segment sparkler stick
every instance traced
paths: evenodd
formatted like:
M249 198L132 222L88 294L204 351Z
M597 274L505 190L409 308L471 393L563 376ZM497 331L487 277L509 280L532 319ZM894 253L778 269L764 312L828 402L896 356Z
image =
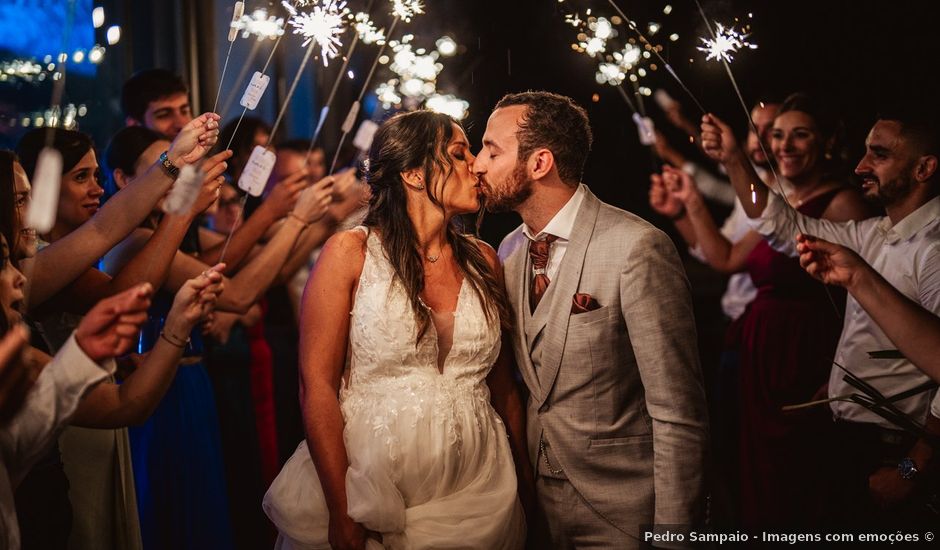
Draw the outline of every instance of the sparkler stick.
M218 105L222 87L233 47L238 35L238 30L234 27L235 22L239 20L243 14L244 10L244 2L240 0L235 2L233 9L232 23L230 24L230 28L228 38L230 45L228 49L221 74L218 88L212 111L215 112Z
M360 107L362 101L381 58L388 44L388 39L381 47L368 73L356 100L351 107L343 124L341 136L332 160L328 174L333 174L335 170L343 145L346 139L351 131ZM398 23L403 17L397 13L389 29L388 38L390 39Z
M660 53L657 48L620 8L613 0L608 0L609 4L613 7L627 24L627 26L637 34L642 42L649 46L649 50L662 62L667 71L692 100L702 114L708 113L701 103L677 74L672 67Z
M330 92L319 117L314 133L310 141L307 152L304 158L304 168L308 164L310 156L320 135L326 119L330 112L331 107L337 93L340 84L345 74L352 56L359 42L359 34L357 31L354 35L349 47L344 56L343 63L338 72ZM370 0L366 8L365 13L370 13L375 0Z
M39 156L33 182L33 195L34 199L22 222L35 230L37 234L41 231L48 231L55 220L55 210L51 211L51 218L48 212L35 212L34 209L53 209L57 208L62 172L62 157L60 152L53 148L55 136L54 123L50 121L46 133L44 147ZM50 111L57 124L65 85L67 54L61 52L57 59L56 71L53 77L53 86ZM74 21L75 0L70 0L67 15L63 40L62 52L67 51ZM23 304L28 304L32 286L32 275L36 263L34 258L24 269L25 284ZM45 218L46 229L38 227L31 219ZM44 193L46 201L38 200ZM46 171L42 178L38 177L42 171ZM8 243L12 250L14 243Z
M256 40L253 45L250 51L246 61L234 82L240 82L244 81L247 74L253 65L262 44L262 40ZM238 96L239 90L234 87L227 97L221 109L218 113L219 114L227 112L235 98Z
M714 52L709 55L721 61L724 67L735 92L743 109L751 131L758 137L757 142L766 159L772 158L766 149L755 124L750 114L750 110L744 99L737 82L730 67L728 49L719 48L721 41L713 29L699 0L695 0L696 5L702 17L716 47ZM788 207L799 215L798 210L789 200L772 162L768 162L768 167L773 177L773 181L778 193ZM837 317L841 320L842 315L828 286L823 287ZM809 234L801 221L801 217L797 215L796 222L798 229L805 234ZM750 186L752 204L756 204L756 190L752 182ZM743 41L738 36L738 45L754 46ZM751 164L756 175L756 168ZM711 51L710 47L707 51Z
M312 13L297 14L292 5L284 4L293 17L289 23L295 27L295 34L300 34L306 37L307 49L269 134L265 147L270 146L281 123L304 70L315 48L320 46L325 66L331 57L335 57L339 41L338 37L345 29L342 25L342 17L341 10L345 7L345 2L337 5L336 0L329 0L322 6L316 6ZM249 194L247 192L240 202L240 206L235 223L228 233L219 258L219 262L223 261L235 230L242 218Z

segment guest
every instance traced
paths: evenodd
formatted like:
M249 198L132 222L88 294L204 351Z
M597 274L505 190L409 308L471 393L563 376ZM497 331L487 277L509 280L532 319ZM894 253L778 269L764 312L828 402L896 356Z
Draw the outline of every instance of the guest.
M188 94L188 87L181 77L165 69L154 68L137 72L123 84L121 98L121 106L126 118L125 122L127 126L142 126L160 133L168 139L173 139L193 119Z
M181 368L165 398L148 422L130 433L144 548L230 548L234 545L220 444L219 425L211 383L203 366L201 330L194 330ZM231 278L226 278L216 306L221 310L240 313L246 312L276 278L302 232L325 212L330 199L332 179L325 179L302 193L282 226L270 241ZM169 265L169 275L162 294L158 294L141 343L141 352L148 349L159 332L168 306L167 293L173 292L179 281L203 271L209 267L195 257L197 250L176 253ZM142 242L133 234L108 254L103 262L108 272L118 271L135 253ZM146 165L150 159L108 159L111 166ZM135 174L126 174L126 181L116 180L117 187L135 185ZM147 147L140 156L153 155L158 147Z
M937 118L924 104L913 103L881 116L872 128L866 141L866 153L856 168L866 196L884 207L888 216L847 223L813 219L790 209L753 174L727 125L712 115L703 116L703 144L712 157L724 164L749 217L754 218L756 230L779 251L795 256L794 235L804 232L850 248L872 265L889 283L933 313L940 312L940 177L937 172L940 146ZM913 523L936 524L936 518L924 505L926 471L933 466L930 444L898 430L894 424L855 403L837 399L830 404L836 423L836 440L829 460L840 466L827 471L838 489L839 502L833 505L834 520L866 526L884 525L892 528ZM887 396L924 384L929 378L907 359L873 359L868 352L895 347L855 298L849 296L845 320L828 383L829 397L837 398L855 390L845 381L843 367ZM895 403L895 408L926 427L928 434L940 434L940 420L931 414L931 403L936 411L938 400L931 391Z

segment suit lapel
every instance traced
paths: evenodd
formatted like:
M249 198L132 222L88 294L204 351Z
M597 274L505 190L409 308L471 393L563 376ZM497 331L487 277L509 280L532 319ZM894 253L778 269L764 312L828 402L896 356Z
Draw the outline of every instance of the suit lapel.
M583 268L586 251L592 237L600 204L599 200L585 187L584 199L577 214L569 243L555 280L551 284L556 286L548 314L543 318L547 320L544 337L540 380L542 389L539 401L540 406L549 394L557 376L565 346L572 299L578 288Z

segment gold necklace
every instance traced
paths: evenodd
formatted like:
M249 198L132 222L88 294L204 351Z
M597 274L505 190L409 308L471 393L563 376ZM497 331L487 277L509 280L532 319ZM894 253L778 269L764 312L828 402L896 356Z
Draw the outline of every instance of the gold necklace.
M431 263L435 263L439 260L440 256L440 252L439 254L435 256L429 255L425 255L425 259L429 262Z

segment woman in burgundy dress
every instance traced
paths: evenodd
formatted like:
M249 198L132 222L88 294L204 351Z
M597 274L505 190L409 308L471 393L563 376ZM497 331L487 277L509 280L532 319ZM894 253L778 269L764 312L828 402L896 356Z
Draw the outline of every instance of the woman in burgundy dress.
M746 526L784 525L789 526L811 525L819 520L826 497L825 432L829 423L824 410L790 413L781 411L783 406L809 401L828 380L831 363L841 330L845 295L840 289L827 289L801 270L798 260L775 251L754 231L735 243L728 242L718 231L692 181L681 172L667 169L664 177L672 192L683 201L709 264L723 272L748 271L759 292L740 321L740 522ZM838 179L837 123L807 95L793 94L783 103L774 122L770 143L780 179L786 181L787 201L805 215L834 221L861 220L873 214L858 191ZM773 182L768 182L773 189L780 188Z

